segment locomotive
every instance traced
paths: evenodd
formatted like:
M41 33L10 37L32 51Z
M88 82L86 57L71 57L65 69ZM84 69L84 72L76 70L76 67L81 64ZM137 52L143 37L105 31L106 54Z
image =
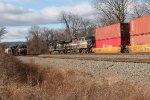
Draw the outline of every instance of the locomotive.
M72 39L69 41L60 41L56 40L50 41L49 49L49 53L51 54L55 52L62 53L66 53L64 54L69 53L90 53L92 52L92 48L95 47L95 37L93 36L86 36L88 37L83 37L76 39Z
M27 55L27 48L26 44L22 44L18 45L10 46L10 47L5 49L5 53L16 56L23 55Z

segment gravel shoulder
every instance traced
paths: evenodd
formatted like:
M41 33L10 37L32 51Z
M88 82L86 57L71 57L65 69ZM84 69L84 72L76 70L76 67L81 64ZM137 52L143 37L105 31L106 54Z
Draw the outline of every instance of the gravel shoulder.
M135 63L119 62L115 62L97 61L92 61L82 60L66 59L48 58L30 57L19 57L17 58L26 63L34 63L39 65L43 65L48 67L52 67L60 69L70 69L82 71L87 72L91 74L96 78L111 77L115 77L120 78L126 80L133 81L139 83L139 82L143 84L150 84L150 64L144 63ZM122 56L120 55L107 55L104 57L130 57L127 55ZM148 56L142 55L135 55L131 57L142 57L146 58L150 57L148 54ZM99 57L103 57L105 56L93 55L88 55L89 56ZM74 55L79 57L80 57L80 55ZM61 55L56 55L59 56L63 56ZM72 55L68 55L66 56L70 56ZM84 55L84 56L88 56L86 55ZM82 56L83 58L83 54Z

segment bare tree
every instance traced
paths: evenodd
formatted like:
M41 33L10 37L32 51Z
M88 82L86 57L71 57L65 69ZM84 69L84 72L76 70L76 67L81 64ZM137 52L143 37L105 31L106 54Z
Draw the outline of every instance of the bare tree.
M132 7L130 8L131 10L130 9L131 13L130 16L131 14L131 19L138 18L139 18L143 16L147 15L145 3L145 1L141 0L134 0L133 4L132 2Z
M40 34L42 33L41 30L42 29L38 26L34 26L30 28L29 33L30 38L37 37L35 38L40 38Z
M30 54L36 54L47 53L49 48L49 43L53 41L54 40L65 40L65 37L64 30L56 29L58 30L51 29L45 28L47 27L42 28L38 26L34 26L30 28L28 37L26 37L27 41L28 51Z
M54 30L53 29L49 29L45 27L43 28L42 29L42 36L40 36L44 39L42 40L48 41L53 40L54 34Z
M47 49L49 45L49 41L50 41L54 39L54 30L53 29L49 29L45 27L43 29L42 27L42 32L41 36L42 40L46 42L47 46Z
M57 40L64 41L66 40L66 33L64 29L56 29L58 30L53 30L54 36L53 35L53 40Z
M91 20L83 18L83 17L70 13L67 13L63 12L61 16L63 17L61 19L64 24L65 24L66 28L66 33L68 34L69 32L70 39L75 38L76 38L88 35L93 33L93 30L96 26L95 25Z
M144 10L145 12L144 8L145 9L143 5L140 5L138 4L133 6L135 7L132 9L134 9L133 14L133 18L139 18L145 15L145 14Z
M62 12L60 18L61 16L61 22L65 24L66 28L66 32L65 30L66 34L66 39L71 39L71 30L70 26L71 20L71 14L67 14L66 12Z
M5 27L1 27L0 30L0 39L1 39L3 35L7 33L7 32Z
M74 14L70 13L63 12L61 16L61 19L64 24L65 24L66 28L66 32L68 37L69 35L69 39L75 38L78 37L78 33L80 32L82 25L82 20L83 22L82 17L79 16Z
M71 21L70 26L71 26L71 30L73 37L77 38L78 36L79 31L81 27L82 19L82 18L77 15L73 15L72 13L71 17Z
M125 22L128 12L128 10L129 4L133 1L131 0L94 0L94 8L97 10L98 14L99 15L101 20L100 20L102 23L102 25L108 25L116 23L121 23Z
M143 3L145 7L145 12L146 10L147 15L150 15L150 0L143 0L144 3Z
M96 25L92 20L88 19L82 19L81 24L81 31L79 31L83 34L80 36L86 36L95 34L94 33L94 31L96 27Z
M42 29L38 26L34 26L30 28L32 29L29 30L29 37L28 35L27 40L28 52L31 54L38 54L45 53L47 50L46 42L44 40L43 41L41 37L42 35Z

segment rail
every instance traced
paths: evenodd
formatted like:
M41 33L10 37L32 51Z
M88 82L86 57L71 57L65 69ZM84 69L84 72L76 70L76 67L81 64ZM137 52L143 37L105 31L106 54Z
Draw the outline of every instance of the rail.
M100 58L86 57L69 57L65 56L67 57L63 56L62 57L58 56L39 56L37 57L44 58L49 58L62 59L69 59L82 60L98 61L102 61L115 62L124 62L137 63L150 63L150 59L145 59L131 58Z

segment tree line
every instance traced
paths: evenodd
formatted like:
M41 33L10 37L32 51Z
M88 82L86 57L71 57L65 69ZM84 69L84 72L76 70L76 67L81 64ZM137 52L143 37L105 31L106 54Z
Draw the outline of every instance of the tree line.
M44 28L38 27L40 26L35 26L31 27L29 31L29 35L27 37L28 53L33 54L37 54L44 53L48 52L49 44L51 42L54 40L64 41L68 40L69 41L72 39L78 38L80 37L89 36L93 35L95 30L96 26L92 20L84 18L78 15L76 15L72 13L62 12L60 15L60 19L59 19L62 24L64 24L65 28L66 29L49 29L45 27Z

